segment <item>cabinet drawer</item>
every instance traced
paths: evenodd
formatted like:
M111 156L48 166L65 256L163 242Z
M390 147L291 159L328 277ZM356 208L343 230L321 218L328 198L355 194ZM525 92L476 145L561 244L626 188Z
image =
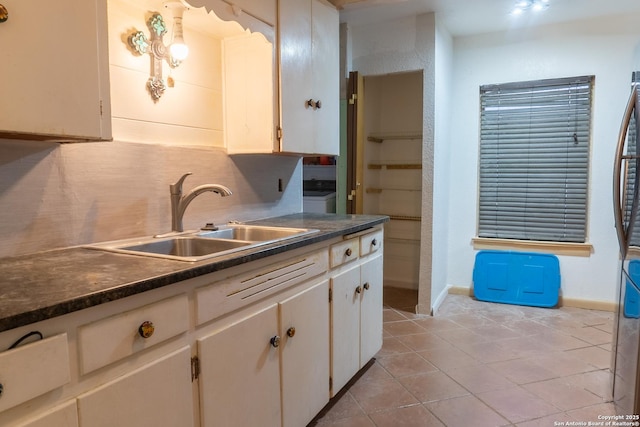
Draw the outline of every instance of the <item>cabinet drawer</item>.
M80 327L78 331L78 341L81 372L85 374L187 331L189 325L188 306L188 297L183 294L126 312L121 313ZM147 338L142 336L146 332Z
M0 382L2 389L0 396L0 412L62 386L70 381L70 369L67 334L63 333L32 343L23 345L11 350L0 353Z
M330 247L330 262L331 268L334 268L350 261L357 259L359 256L359 252L360 246L359 239L353 238L348 240L335 244Z
M382 248L383 242L383 230L378 230L378 231L364 235L360 237L360 255L364 256L377 251Z
M328 267L328 256L325 250L304 255L285 262L278 263L229 278L203 287L196 290L196 324L202 324L248 304L266 297L289 287L294 286L326 272Z

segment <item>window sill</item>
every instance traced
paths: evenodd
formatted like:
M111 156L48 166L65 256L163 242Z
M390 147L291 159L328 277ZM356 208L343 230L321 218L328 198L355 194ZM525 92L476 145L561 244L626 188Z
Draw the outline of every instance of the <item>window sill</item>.
M569 243L555 242L533 241L507 239L485 238L476 238L472 239L473 248L479 250L483 249L504 250L523 250L535 252L549 253L557 255L588 257L593 253L593 246L588 243Z

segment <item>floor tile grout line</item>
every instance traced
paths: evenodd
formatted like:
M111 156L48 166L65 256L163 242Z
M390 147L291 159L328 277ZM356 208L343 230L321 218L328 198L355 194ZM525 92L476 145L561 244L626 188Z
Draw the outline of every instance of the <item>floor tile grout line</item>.
M607 398L601 396L589 388L587 383L581 385L574 381L573 386L578 387L601 402L595 404L583 406L573 409L563 410L536 393L527 390L525 386L548 381L552 381L575 377L577 381L583 376L599 372L605 372L609 370L570 353L574 351L582 351L593 349L608 351L605 347L610 343L593 344L573 335L568 324L577 317L577 322L580 326L580 330L590 334L589 328L594 333L610 333L606 328L607 323L613 320L611 314L585 311L577 309L553 313L553 318L547 317L550 321L545 323L542 315L531 316L535 311L528 308L511 310L504 305L488 303L479 303L472 299L461 299L453 299L458 305L448 305L448 313L442 316L437 316L445 319L449 316L479 316L487 322L483 327L503 326L510 331L519 333L518 337L504 337L491 339L485 335L476 333L472 328L448 319L462 329L476 334L487 339L485 344L507 344L510 339L520 339L549 332L558 333L562 337L584 343L584 346L572 348L559 348L551 353L565 354L583 361L587 367L586 371L564 374L560 371L552 371L553 377L519 384L512 381L502 373L496 371L516 388L532 393L539 399L557 410L557 416L569 417L568 413L600 404L607 404ZM478 369L487 368L492 369L490 365L499 363L519 360L525 363L532 358L525 354L525 350L516 353L515 357L493 362L488 358L475 356L458 343L449 340L435 332L432 328L423 327L418 321L431 318L431 316L419 317L413 317L406 308L401 309L385 304L385 310L391 310L397 318L384 322L385 325L402 321L409 321L425 332L395 335L385 329L385 340L392 339L402 345L404 350L397 352L393 351L377 358L381 359L413 353L432 366L434 370L405 375L394 376L389 369L378 363L379 367L419 403L404 405L393 408L387 408L373 413L395 410L420 405L433 416L444 424L444 420L428 409L427 404L461 397L455 396L424 402L403 383L400 379L413 375L425 375L438 373L443 375L467 393L462 396L472 396L495 413L509 425L516 426L516 422L511 422L507 417L480 396L483 392L473 393L450 375L450 370L444 370L430 360L424 353L439 347L439 343L424 349L416 350L404 342L401 337L426 334L437 336L445 344L471 358L472 362L478 364ZM510 315L515 320L530 320L546 329L539 333L522 332L516 328L510 328L507 324ZM365 411L361 403L351 395L361 413L366 414L367 419L376 426L373 417ZM545 416L530 418L517 423L522 423L542 418ZM494 310L494 318L482 315ZM503 323L496 321L495 317L505 319ZM404 303L399 303L404 307ZM544 368L544 364L539 365Z

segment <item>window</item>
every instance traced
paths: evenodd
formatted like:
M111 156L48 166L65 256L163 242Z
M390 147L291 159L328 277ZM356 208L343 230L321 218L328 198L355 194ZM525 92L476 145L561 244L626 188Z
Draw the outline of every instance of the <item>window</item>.
M578 77L481 86L480 91L481 104L479 176L479 214L478 237L544 241L585 243L586 233L591 107L593 76Z

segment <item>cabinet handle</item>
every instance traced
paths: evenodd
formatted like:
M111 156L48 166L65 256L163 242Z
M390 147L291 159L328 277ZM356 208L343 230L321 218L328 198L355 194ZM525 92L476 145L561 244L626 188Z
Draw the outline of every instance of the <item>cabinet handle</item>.
M315 101L312 99L310 99L306 101L305 107L309 108L309 107L313 108L315 104Z
M357 286L355 290L357 294L358 294L362 293L362 286Z
M316 109L320 109L321 107L321 102L319 99L317 102L316 100L315 107Z
M296 332L296 331L295 327L290 327L287 331L287 335L290 337L294 337Z
M152 322L150 321L145 321L139 326L138 331L139 335L143 338L148 338L152 336L155 330L155 328Z
M370 284L367 282L363 285L364 289L365 290L369 290L370 288Z
M351 248L347 248L349 249L346 249L345 254L348 258L349 257L352 255L352 251Z
M372 246L376 246L377 244L377 240L375 239L374 238L371 242Z
M270 339L270 341L271 345L275 348L279 347L281 339L278 335L275 336Z

